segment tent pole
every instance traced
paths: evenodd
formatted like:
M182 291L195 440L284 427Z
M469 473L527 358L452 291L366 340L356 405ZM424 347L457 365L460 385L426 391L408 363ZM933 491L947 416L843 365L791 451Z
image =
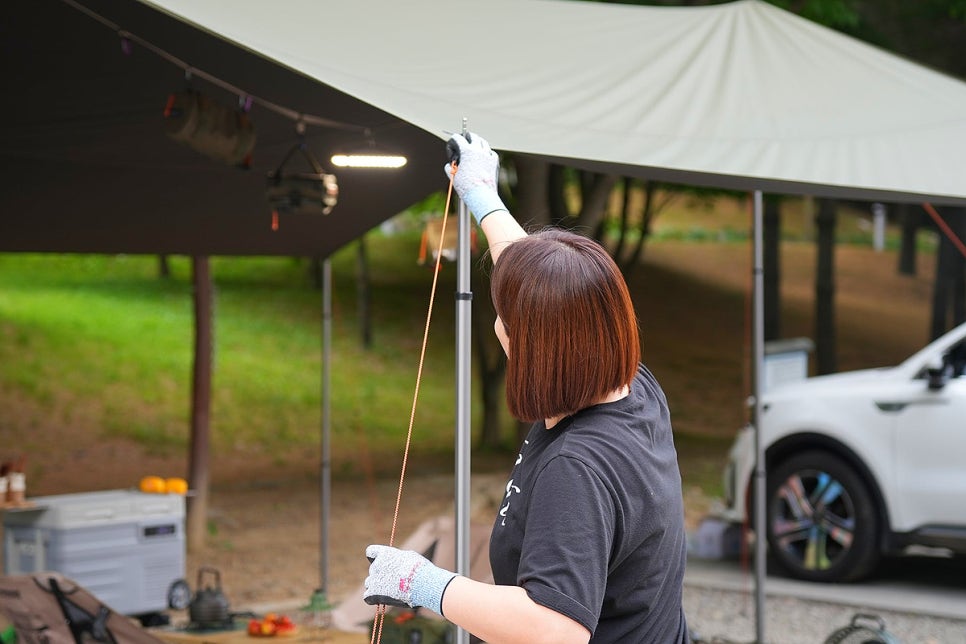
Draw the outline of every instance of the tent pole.
M753 361L755 447L754 492L754 527L755 533L754 554L756 622L756 644L765 644L765 624L766 528L766 479L765 456L760 434L760 422L762 411L763 376L764 370L764 307L763 242L763 200L761 191L757 189L754 193L753 222L754 250L753 319Z
M456 312L457 336L456 363L456 424L455 549L455 572L466 577L470 576L469 548L470 540L470 466L471 462L470 443L470 365L472 297L470 271L470 228L472 224L467 205L460 200L458 212L458 234ZM456 644L469 644L469 633L458 626L456 634ZM467 129L465 117L462 123L462 132L465 136Z
M329 518L331 485L330 438L331 431L330 370L332 313L331 304L331 263L328 257L322 262L322 344L321 421L322 425L320 475L320 530L319 591L327 594L328 582Z

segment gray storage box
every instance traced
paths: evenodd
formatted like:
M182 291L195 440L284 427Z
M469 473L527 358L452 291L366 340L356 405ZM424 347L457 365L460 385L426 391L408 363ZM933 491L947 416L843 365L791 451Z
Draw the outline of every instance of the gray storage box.
M142 615L167 610L167 593L172 582L185 577L184 496L170 494L148 494L130 490L106 491L30 498L33 507L5 511L4 516L4 573L9 575L56 571L84 587L117 612L128 615Z

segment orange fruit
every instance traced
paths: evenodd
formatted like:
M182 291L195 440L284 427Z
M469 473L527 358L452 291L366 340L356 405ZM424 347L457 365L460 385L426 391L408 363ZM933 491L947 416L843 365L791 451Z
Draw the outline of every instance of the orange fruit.
M139 481L139 490L146 493L157 493L162 494L166 492L166 480L158 476L145 476Z
M188 490L188 484L185 479L178 477L172 477L165 480L165 488L167 493L183 495L187 494Z

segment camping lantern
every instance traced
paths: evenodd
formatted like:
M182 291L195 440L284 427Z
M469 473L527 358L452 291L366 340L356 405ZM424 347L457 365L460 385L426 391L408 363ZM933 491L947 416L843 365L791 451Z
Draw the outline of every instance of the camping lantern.
M276 170L268 173L267 178L266 197L275 214L317 214L328 215L337 203L339 190L336 175L325 172L321 165L304 143L298 143L286 156ZM310 172L288 172L283 169L296 151L300 152L312 168Z

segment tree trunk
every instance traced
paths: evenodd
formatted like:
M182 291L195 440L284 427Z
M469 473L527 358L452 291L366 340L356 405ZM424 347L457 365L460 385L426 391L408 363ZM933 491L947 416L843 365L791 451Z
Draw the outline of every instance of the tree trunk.
M575 224L577 232L589 236L595 231L606 212L611 193L619 178L617 174L584 173L586 181L582 182L581 205Z
M614 245L612 255L619 266L624 256L630 219L630 198L633 187L633 182L629 177L624 177L620 180L622 191L620 218L620 225L618 233L618 239ZM605 217L598 226L595 238L602 243L605 241L606 231L604 227Z
M308 269L308 276L311 281L312 287L315 290L322 290L323 286L323 260L317 257L314 257L309 260Z
M517 183L514 193L513 215L526 229L545 227L551 222L550 204L548 199L550 187L550 164L537 158L526 155L515 155L514 161L517 177Z
M765 199L763 215L763 239L764 339L767 341L781 338L781 314L780 281L781 270L780 255L780 235L781 231L780 212L780 197L770 197Z
M484 325L474 323L474 334L478 368L481 384L481 397L483 418L479 441L480 447L486 449L498 449L501 443L501 411L504 405L504 399L501 395L505 371L505 357L499 355L480 337L486 330L480 329Z
M163 279L168 279L171 273L170 269L169 260L167 255L162 254L158 256L159 277Z
M195 329L192 397L189 479L193 495L189 497L186 520L187 548L191 551L196 551L204 546L209 490L209 432L213 339L212 283L208 256L195 256L193 260Z
M549 165L549 172L547 188L547 196L550 220L549 223L553 225L559 225L565 222L570 216L570 212L567 204L566 195L566 167L555 164Z
M901 238L898 262L898 272L902 275L915 276L917 251L916 244L917 233L921 217L911 204L900 204L896 206L899 224L901 229Z
M653 181L645 181L644 186L644 200L639 225L639 236L632 252L621 266L626 278L634 274L633 267L638 265L643 254L644 246L652 231L653 221L658 214L676 198L676 193L663 189ZM664 194L659 203L658 198L659 191Z
M488 280L484 280L485 293L480 298L474 289L472 324L474 329L472 334L481 389L481 400L483 408L483 417L480 435L480 447L494 449L499 448L501 441L501 410L504 403L501 395L506 363L505 355L500 347L494 348L492 340L493 334L492 330L496 315L489 298Z
M819 375L837 372L835 320L834 252L836 220L836 202L830 199L820 199L816 220L818 237L817 242L816 303L816 349L817 371Z

